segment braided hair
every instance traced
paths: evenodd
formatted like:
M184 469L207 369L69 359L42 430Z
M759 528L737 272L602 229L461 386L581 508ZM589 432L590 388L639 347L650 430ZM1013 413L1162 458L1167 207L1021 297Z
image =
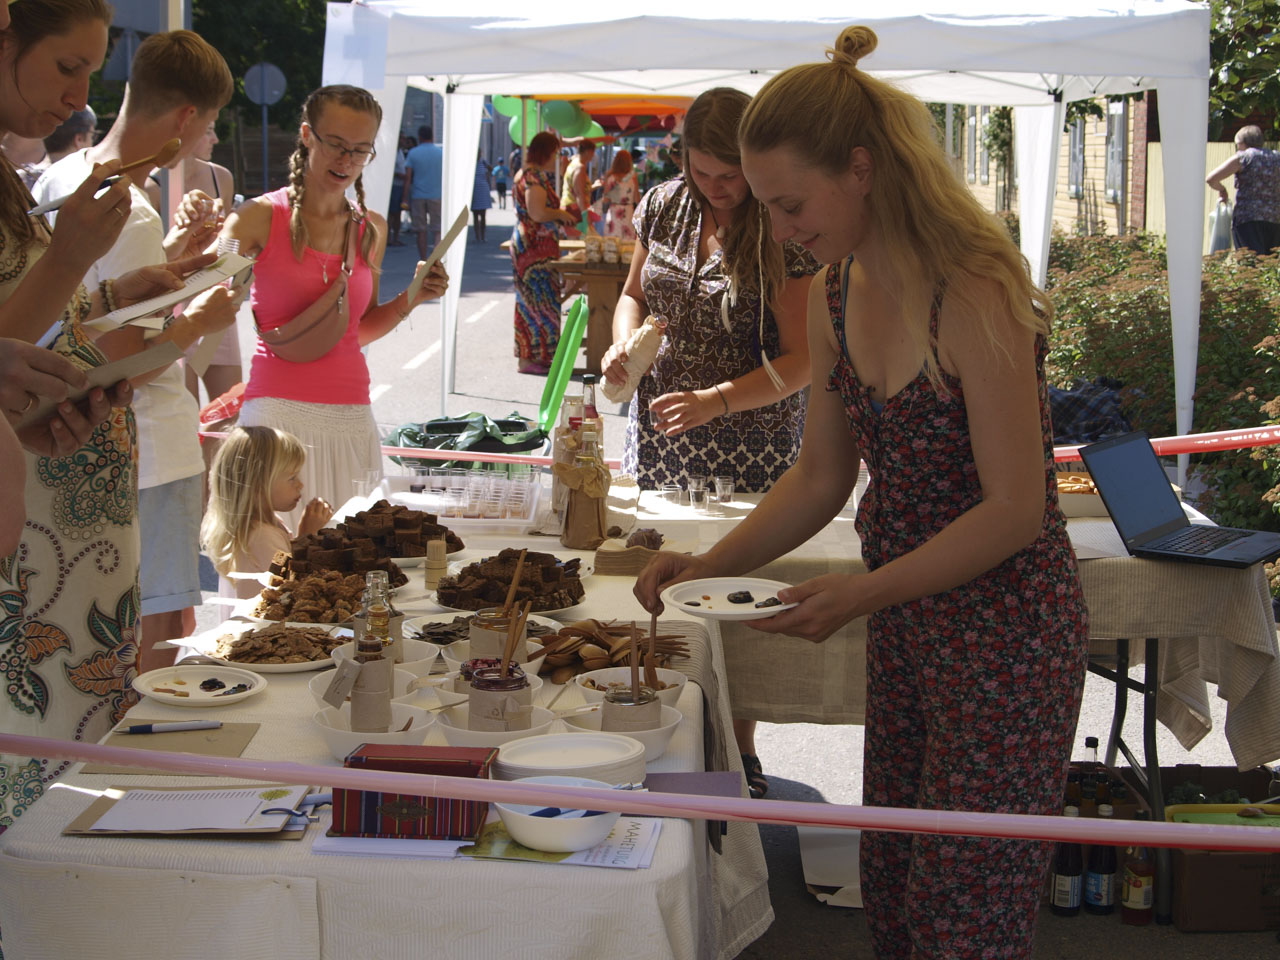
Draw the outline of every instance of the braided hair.
M301 120L313 129L326 108L332 104L372 115L379 126L382 119L382 108L374 96L365 89L344 84L320 87L309 95L303 106ZM300 131L289 159L288 197L291 209L290 226L291 245L296 259L300 261L309 241L308 232L301 215L301 208L305 194L305 173L310 153ZM366 263L378 238L376 227L369 221L363 234L360 253ZM356 214L361 220L367 216L362 171L356 178L354 185L358 208Z

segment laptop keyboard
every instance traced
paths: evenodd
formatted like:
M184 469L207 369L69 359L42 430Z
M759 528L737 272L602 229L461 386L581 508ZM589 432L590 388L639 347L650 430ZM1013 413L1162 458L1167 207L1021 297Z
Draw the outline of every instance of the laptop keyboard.
M1202 525L1192 525L1165 537L1153 544L1147 546L1164 550L1172 550L1197 555L1205 555L1247 536L1233 529Z

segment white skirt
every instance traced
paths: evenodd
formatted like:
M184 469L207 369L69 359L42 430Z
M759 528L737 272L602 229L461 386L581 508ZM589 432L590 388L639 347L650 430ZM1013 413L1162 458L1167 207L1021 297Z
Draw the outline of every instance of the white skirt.
M298 437L307 451L307 458L300 474L304 487L301 501L295 510L280 515L290 530L296 533L304 507L314 497L323 497L335 510L355 495L366 495L383 478L379 436L370 405L343 405L317 404L267 397L246 400L239 414L239 424L243 426L268 426L287 431Z

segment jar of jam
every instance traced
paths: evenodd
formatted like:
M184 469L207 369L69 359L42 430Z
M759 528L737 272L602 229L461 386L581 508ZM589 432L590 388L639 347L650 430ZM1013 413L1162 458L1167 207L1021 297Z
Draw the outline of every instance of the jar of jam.
M655 691L648 687L640 686L635 693L631 686L612 686L604 695L601 716L601 731L621 733L655 729L661 725L661 703Z
M495 731L525 730L531 727L532 691L527 678L519 667L512 664L507 675L503 677L500 665L479 667L473 670L468 705L468 724L470 730Z

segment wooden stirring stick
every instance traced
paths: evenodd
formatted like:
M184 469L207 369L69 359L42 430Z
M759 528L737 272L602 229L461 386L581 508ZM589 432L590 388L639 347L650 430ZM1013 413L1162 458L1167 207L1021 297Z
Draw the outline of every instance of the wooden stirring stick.
M637 628L633 620L630 627L630 664L632 687L632 705L638 705L640 689L639 678L639 650Z
M515 650L515 643L514 639L517 634L518 617L511 617L508 622L507 633L501 661L500 676L505 680L509 675L510 662Z
M517 564L505 601L502 610L502 616L510 616L510 610L520 579L527 552L528 551L522 548Z
M644 658L645 684L656 692L658 689L657 662L655 646L658 615L655 611L651 616L648 650Z

